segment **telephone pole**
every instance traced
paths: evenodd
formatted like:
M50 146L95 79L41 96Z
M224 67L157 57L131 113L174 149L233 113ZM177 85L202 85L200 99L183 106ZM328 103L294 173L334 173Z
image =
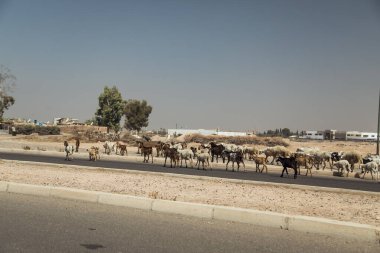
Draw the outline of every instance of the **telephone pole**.
M378 120L377 135L377 140L376 155L379 155L379 143L380 135L379 137L380 127L380 88L379 91L379 101L378 116Z

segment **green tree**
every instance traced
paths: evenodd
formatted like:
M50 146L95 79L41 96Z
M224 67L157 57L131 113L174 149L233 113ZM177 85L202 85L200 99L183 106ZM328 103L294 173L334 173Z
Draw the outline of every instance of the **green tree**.
M97 125L102 126L106 126L112 129L117 133L120 129L120 121L123 115L125 104L124 100L123 100L121 95L116 86L111 87L105 86L103 93L100 94L99 99L99 107L95 114Z
M2 121L4 112L11 106L15 103L15 101L14 97L10 96L9 93L14 85L14 83L16 79L10 72L10 70L2 66L0 66L0 121Z
M149 106L145 100L141 101L132 99L127 101L126 104L124 112L125 116L125 128L129 129L130 130L135 130L140 131L142 127L147 127L149 122L148 123L149 116L152 111L152 107L150 105Z
M289 128L283 128L282 131L282 136L285 137L289 137L291 134L291 132Z

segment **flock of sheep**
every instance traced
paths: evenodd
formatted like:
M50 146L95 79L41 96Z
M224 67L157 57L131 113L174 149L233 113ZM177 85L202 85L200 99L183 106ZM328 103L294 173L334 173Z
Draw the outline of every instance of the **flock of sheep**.
M298 148L296 152L291 152L286 148L282 146L267 147L261 150L255 147L240 145L210 142L206 145L198 143L165 143L158 141L142 141L138 143L138 154L143 155L143 162L153 162L153 150L156 150L156 157L164 157L164 166L170 161L170 167L182 167L184 163L187 169L188 161L191 167L194 167L193 160L195 160L199 170L202 163L202 169L206 170L206 168L212 169L211 165L214 161L218 162L220 158L226 165L226 170L228 170L228 165L232 163L232 171L235 171L235 164L236 162L238 171L241 165L245 168L244 160L252 160L256 166L256 172L261 172L268 169L266 164L269 163L268 158L272 157L270 164L280 163L284 167L281 177L288 168L294 169L294 179L299 175L301 166L306 169L306 177L309 172L312 176L312 167L318 170L322 167L323 171L328 165L331 170L337 169L339 174L343 175L346 171L346 176L353 171L356 163L364 179L366 173L370 173L373 179L378 180L380 161L380 156L370 155L363 156L356 151L346 152L329 152L321 151L315 148ZM103 145L104 149L104 153L109 154L114 151L116 154L127 155L127 144L120 142L112 142L106 141ZM100 154L99 147L93 146L87 150L89 154L89 160L94 161L100 158ZM74 151L74 147L65 144L66 159L70 160L70 156Z

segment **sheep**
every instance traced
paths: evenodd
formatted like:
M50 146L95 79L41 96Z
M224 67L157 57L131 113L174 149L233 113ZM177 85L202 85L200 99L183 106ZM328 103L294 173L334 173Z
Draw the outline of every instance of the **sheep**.
M351 166L349 162L346 160L342 160L335 162L333 165L333 167L336 167L338 171L338 174L340 171L343 175L343 171L346 170L347 172L346 176L347 178L350 171L350 166Z
M181 159L181 165L180 165L182 168L182 161L185 160L185 163L187 169L187 160L190 160L190 164L193 169L193 159L194 155L192 150L190 149L184 149L182 150L177 150L177 152L178 152Z
M378 181L378 169L379 165L374 161L372 161L365 164L361 164L360 167L362 171L363 174L364 172L362 179L364 179L366 173L369 172L371 173L372 180L374 180L374 175L372 174L376 174L376 181Z
M195 155L197 160L198 168L197 168L199 171L200 167L200 163L202 163L203 170L207 170L205 168L205 164L206 162L206 167L209 167L212 171L212 168L209 161L210 159L210 155L206 152L202 153L200 152Z
M268 173L268 169L266 165L266 158L264 157L259 156L255 155L252 156L252 157L255 163L256 167L256 172L260 171L258 172L262 173L264 170L265 168L266 172L267 173ZM263 165L263 167L261 171L260 170L259 166L262 165Z
M347 152L342 155L341 160L346 160L350 163L351 167L351 172L353 172L354 167L355 163L357 163L362 164L363 162L361 155L358 152L354 151L350 151L352 152Z

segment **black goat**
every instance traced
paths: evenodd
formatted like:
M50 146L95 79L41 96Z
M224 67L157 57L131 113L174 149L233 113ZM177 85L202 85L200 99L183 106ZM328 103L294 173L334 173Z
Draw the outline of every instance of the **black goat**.
M332 152L331 155L331 160L332 162L336 162L340 160L342 156L339 152Z
M221 157L222 157L223 161L223 163L225 162L225 158L222 154L225 148L224 147L222 144L217 144L213 142L210 143L211 162L214 162L214 156L216 156L216 161L218 164L218 158Z
M295 157L286 158L284 157L277 157L279 158L275 161L277 162L281 162L283 168L282 172L281 177L283 177L283 174L285 170L288 175L288 171L287 168L291 168L294 169L295 173L294 174L294 179L298 178L297 177L297 162Z

